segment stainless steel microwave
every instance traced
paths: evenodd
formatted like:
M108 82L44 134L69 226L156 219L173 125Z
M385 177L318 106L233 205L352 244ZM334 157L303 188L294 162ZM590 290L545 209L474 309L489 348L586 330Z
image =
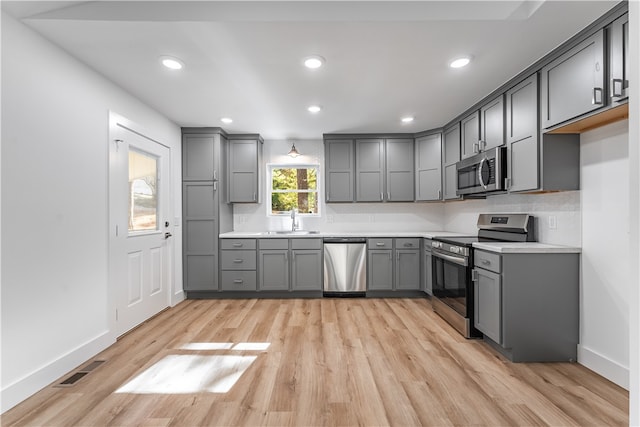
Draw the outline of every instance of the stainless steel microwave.
M506 164L506 147L500 146L479 153L469 158L460 161L456 164L457 182L456 195L462 195L477 194L505 190L505 181L507 169Z

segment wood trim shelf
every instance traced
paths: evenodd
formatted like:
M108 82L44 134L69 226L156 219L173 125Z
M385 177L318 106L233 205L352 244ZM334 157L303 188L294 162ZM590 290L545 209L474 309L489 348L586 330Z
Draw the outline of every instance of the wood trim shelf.
M579 120L546 132L550 134L577 134L581 133L622 120L628 119L629 115L628 103L625 103L616 107L608 109L600 113L589 116Z

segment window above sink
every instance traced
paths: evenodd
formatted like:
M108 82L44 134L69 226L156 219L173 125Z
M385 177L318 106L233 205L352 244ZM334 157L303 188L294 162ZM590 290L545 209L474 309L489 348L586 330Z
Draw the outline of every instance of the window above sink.
M270 164L267 169L268 177L268 195L271 202L268 208L268 215L275 216L289 215L294 208L297 212L297 215L304 216L319 216L319 165L315 164Z

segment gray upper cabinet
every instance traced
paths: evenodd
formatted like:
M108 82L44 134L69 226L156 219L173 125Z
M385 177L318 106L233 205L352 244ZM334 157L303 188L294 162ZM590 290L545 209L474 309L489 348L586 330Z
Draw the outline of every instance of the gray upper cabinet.
M373 139L355 139L356 201L361 202L404 201L414 201L414 140L410 138L386 139L371 138Z
M325 152L325 182L326 187L325 194L327 202L354 202L354 142L349 138L344 140L325 140L324 144Z
M182 138L182 165L183 181L211 181L217 178L217 172L214 168L214 135L186 134Z
M539 164L538 97L538 75L534 74L508 91L506 95L506 126L508 190L514 192L536 190L539 186Z
M546 129L604 106L606 102L604 90L604 51L603 34L604 30L600 30L558 58L541 69L541 127Z
M629 21L627 13L613 22L609 30L609 94L613 103L617 103L628 99L629 91Z
M480 145L479 150L481 151L504 145L505 141L505 132L504 127L505 119L504 96L500 95L482 107L480 111Z
M441 133L419 137L415 142L415 197L416 201L434 201L441 200L442 196L442 152Z
M255 203L259 202L260 174L260 166L262 154L262 139L254 136L248 139L229 139L228 144L228 203Z
M387 139L385 144L386 152L386 201L414 201L414 181L415 177L414 170L414 139Z
M383 201L384 197L384 139L358 139L355 144L356 160L356 200L359 202L370 202Z
M478 152L479 150L478 144L480 139L480 112L476 111L468 116L461 120L460 124L461 134L461 160L472 156Z
M460 125L458 124L444 130L443 134L444 146L442 159L443 169L444 188L443 195L444 200L458 199L461 197L456 194L457 186L457 181L456 164L460 159Z

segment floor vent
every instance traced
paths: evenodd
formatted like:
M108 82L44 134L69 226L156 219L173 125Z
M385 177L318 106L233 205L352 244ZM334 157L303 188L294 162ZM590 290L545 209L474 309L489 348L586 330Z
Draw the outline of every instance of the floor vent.
M91 372L107 361L104 360L97 360L90 363L86 366L66 379L59 383L53 387L70 387L74 385L78 381Z

